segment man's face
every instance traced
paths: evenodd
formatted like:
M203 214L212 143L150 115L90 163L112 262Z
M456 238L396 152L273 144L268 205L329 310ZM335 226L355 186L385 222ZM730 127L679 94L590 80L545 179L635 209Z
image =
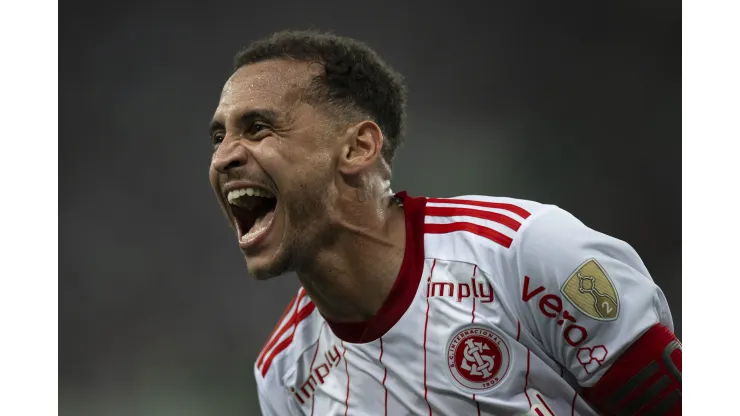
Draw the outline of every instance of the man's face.
M210 134L215 142L209 176L219 202L236 231L238 243L245 257L249 271L258 278L265 279L291 270L308 259L324 240L332 238L329 223L331 206L329 202L335 175L337 157L341 149L336 138L336 127L326 113L301 100L303 89L317 70L306 63L283 60L272 60L242 67L225 84L213 120Z

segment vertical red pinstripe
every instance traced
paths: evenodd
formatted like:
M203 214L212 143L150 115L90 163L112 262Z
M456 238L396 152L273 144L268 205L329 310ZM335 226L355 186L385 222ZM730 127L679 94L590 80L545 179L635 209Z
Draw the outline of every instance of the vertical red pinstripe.
M347 386L345 404L345 416L347 416L348 408L348 403L350 392L350 378L348 370L348 363L346 358L346 354L347 350L345 344L344 346L344 342L342 342L342 347L344 348L343 355L345 363L345 369L347 377Z
M575 406L576 400L578 395L577 392L574 392L574 396L572 402L571 412L571 416L575 416Z
M471 323L474 323L475 321L475 308L476 306L475 297L473 297L472 317ZM473 276L474 279L476 277L477 265L474 265Z
M424 357L424 398L429 410L429 416L432 416L432 410L428 398L427 373L427 352L426 348L427 340L427 332L429 316L429 310L430 306L429 302L429 298L427 296L426 302L427 304L424 331L424 339L423 343ZM430 271L430 278L432 277L434 268L436 265L436 259L434 259L433 264Z
M520 321L517 321L517 333L516 340L519 341L520 337Z
M525 382L524 391L530 407L532 406L530 397L529 396L527 391L528 383L528 379L530 368L530 351L531 350L527 349L527 368L525 378Z
M476 399L476 395L474 394L473 393L472 398L475 402L477 410L477 415L479 416L481 415L479 402ZM473 297L472 318L471 323L475 323L475 308L476 306L475 297ZM473 279L476 275L477 267L477 265L474 265L473 275Z
M388 414L388 393L387 389L385 385L387 376L387 366L386 368L383 364L384 370L384 374L382 382L382 385L384 389L384 406L385 412L384 410L385 416L389 415ZM380 352L379 361L381 365L382 363L383 351L383 341L381 336L380 341Z
M310 376L313 372L313 368L317 354L319 350L320 342L320 336L317 341L315 352L310 365ZM316 392L313 393L311 400L311 415L313 416L314 412L314 404Z

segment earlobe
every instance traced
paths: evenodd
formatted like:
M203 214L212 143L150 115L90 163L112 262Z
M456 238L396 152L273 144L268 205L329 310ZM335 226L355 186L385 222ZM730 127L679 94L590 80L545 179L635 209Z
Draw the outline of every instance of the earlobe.
M372 121L366 120L354 126L347 131L348 136L345 146L344 157L340 164L340 170L346 174L356 174L374 165L380 156L383 142L383 138L382 133L378 125Z

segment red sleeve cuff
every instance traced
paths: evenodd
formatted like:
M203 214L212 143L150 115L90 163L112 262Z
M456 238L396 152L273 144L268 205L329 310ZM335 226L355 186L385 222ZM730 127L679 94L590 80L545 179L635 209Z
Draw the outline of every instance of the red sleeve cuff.
M681 414L681 374L682 352L680 343L668 328L660 324L656 324L640 337L625 351L620 355L600 380L592 387L584 390L584 397L606 415L642 415L651 414L672 416Z

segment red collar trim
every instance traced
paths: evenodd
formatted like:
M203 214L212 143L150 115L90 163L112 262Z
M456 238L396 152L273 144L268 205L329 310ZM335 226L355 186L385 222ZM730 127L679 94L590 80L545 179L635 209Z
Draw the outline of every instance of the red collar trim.
M423 270L424 248L423 236L424 212L427 199L410 197L404 190L395 195L403 201L405 217L406 235L406 244L404 258L397 278L388 296L375 316L368 321L354 322L327 322L334 334L343 341L351 343L368 343L376 340L389 331L401 318L413 301L418 288Z

